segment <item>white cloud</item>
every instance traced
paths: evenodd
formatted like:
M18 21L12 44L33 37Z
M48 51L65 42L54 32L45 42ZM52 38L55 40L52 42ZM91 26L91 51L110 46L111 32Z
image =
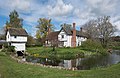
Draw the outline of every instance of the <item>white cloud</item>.
M57 0L57 2L55 6L48 5L47 7L48 9L48 15L53 16L63 16L68 14L71 13L72 9L73 11L73 6L70 4L66 4L62 1L64 0Z
M91 9L91 13L92 13L96 16L110 15L114 14L116 11L116 7L118 0L113 0L115 1L111 0L86 0L86 2L88 6L89 9Z
M84 10L78 9L78 8L74 10L74 16L75 14L78 18L83 19L87 19L90 15L90 10L87 10L87 12Z
M9 16L9 13L15 9L18 11L20 17L23 18L25 23L28 24L27 30L28 29L29 29L28 32L31 29L33 29L37 23L37 21L38 19L43 17L47 18L51 18L55 21L61 24L64 23L68 23L73 24L71 23L75 22L77 26L83 25L86 21L92 18L96 18L100 16L106 15L110 15L112 20L115 25L117 25L118 29L120 29L120 12L119 10L120 6L120 1L118 0L46 0L48 1L40 0L4 0L0 0L0 15L7 17ZM32 34L35 33L35 29L33 30L31 30ZM31 26L33 27L28 27Z

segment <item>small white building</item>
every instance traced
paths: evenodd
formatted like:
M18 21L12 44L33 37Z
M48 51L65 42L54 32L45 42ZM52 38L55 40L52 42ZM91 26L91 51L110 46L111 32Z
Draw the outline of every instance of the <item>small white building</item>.
M26 49L27 35L28 35L26 31L24 30L26 29L20 28L9 28L6 33L6 41L7 41L9 46L15 46L15 50L18 51L22 51L23 53Z
M75 27L75 23L73 23L73 28L67 27L63 26L65 27L62 27L60 31L54 32L49 33L46 39L46 44L49 45L51 44L51 42L57 43L59 41L60 44L57 45L60 47L62 46L67 47L73 47L80 46L82 42L87 40L87 34L84 32L83 31L81 27L79 32L77 29L76 31Z

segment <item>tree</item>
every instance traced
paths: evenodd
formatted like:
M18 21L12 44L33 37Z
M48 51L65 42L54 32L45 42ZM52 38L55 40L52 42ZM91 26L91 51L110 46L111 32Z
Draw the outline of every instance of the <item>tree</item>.
M19 16L16 10L15 10L11 12L10 11L9 19L10 17L10 21L7 21L6 24L6 29L9 28L22 28L23 23L22 25L22 23L23 19L19 18Z
M97 19L99 20L98 21L97 30L99 33L99 38L101 39L101 43L104 48L107 47L108 44L111 36L113 35L116 30L116 27L111 24L113 23L110 23L110 17L109 16L105 16Z
M89 21L82 26L82 27L86 32L88 34L88 38L93 40L95 38L98 36L98 32L96 31L97 29L96 24L97 26L97 24L96 20L91 20Z
M5 28L0 28L0 40L5 40L5 30L4 32Z
M72 29L72 25L71 24L67 24L65 23L60 26L62 27L68 27L66 28Z
M116 31L116 27L112 25L112 23L110 21L110 17L109 16L105 16L103 17L98 18L95 20L91 20L84 25L83 26L83 27L89 35L90 37L88 38L95 39L100 39L101 45L105 48L106 48L109 42L110 38L114 33Z
M59 46L58 45L60 44L60 41L57 39L53 39L55 40L51 40L51 45L53 49L52 51L55 51L55 48Z
M28 35L27 40L27 46L35 45L35 40L32 36Z
M52 26L53 26L51 23L51 19L41 18L38 20L38 24L39 23L36 28L38 28L37 32L36 33L36 38L39 38L37 39L42 38L46 38L46 37L48 33L48 31L50 31L51 29L52 32L53 28ZM50 29L50 30L49 30L49 29Z

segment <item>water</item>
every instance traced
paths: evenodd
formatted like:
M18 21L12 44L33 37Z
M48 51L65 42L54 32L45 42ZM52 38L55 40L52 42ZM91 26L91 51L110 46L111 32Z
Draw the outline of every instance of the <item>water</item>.
M47 65L57 66L61 66L69 69L75 67L73 68L77 68L79 70L86 70L95 68L100 67L104 67L109 66L113 64L116 64L120 62L120 51L116 51L118 50L114 51L113 50L112 54L108 54L107 56L96 56L98 55L89 57L81 58L73 59L69 60L59 59L60 60L56 59L54 59L50 60L52 59L43 58L29 57L27 59L28 62L39 63Z

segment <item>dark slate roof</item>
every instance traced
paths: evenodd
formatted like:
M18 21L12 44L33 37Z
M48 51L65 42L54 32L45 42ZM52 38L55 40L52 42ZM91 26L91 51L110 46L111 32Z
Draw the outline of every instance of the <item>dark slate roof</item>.
M27 36L28 35L25 29L21 28L12 28L8 29L8 30L11 36Z
M62 29L67 33L65 34L72 35L72 29L68 27L62 27L61 31Z
M53 40L58 39L58 35L60 31L55 31L57 32L51 32L51 33L47 35L46 39L49 40Z
M72 35L72 32L73 34L72 28L66 27L61 27L63 28L59 31L64 30L65 31L67 35ZM76 36L85 37L87 37L87 33L80 31L76 30Z

